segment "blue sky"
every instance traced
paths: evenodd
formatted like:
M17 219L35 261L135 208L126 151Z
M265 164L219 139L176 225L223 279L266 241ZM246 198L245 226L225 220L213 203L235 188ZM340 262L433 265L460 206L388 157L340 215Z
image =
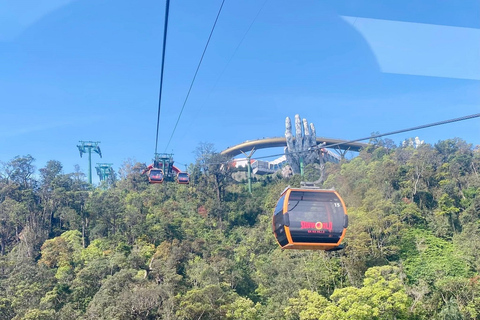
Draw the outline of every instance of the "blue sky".
M172 0L169 20L158 152L173 152L178 165L194 162L194 149L202 142L214 143L217 152L246 140L284 135L284 117L298 114L315 124L318 136L351 140L367 136L374 132L388 132L480 112L480 1L413 1L330 0L320 1L254 0L226 1L192 91L170 145L167 145L219 7L222 0ZM96 0L3 0L0 5L0 161L6 162L18 155L32 154L39 169L49 160L58 160L63 164L65 173L72 172L76 163L87 173L87 160L80 158L76 146L79 140L101 141L103 159L93 155L93 162L113 163L116 171L127 159L150 163L154 153L164 11L164 1ZM444 139L459 137L475 145L480 144L480 118L388 137L398 143L407 138L417 136L431 144ZM256 155L276 154L280 150L264 150Z

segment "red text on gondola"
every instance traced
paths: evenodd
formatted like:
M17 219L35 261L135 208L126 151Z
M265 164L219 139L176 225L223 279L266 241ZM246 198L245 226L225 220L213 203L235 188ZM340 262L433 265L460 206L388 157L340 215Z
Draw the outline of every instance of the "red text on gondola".
M313 222L301 221L301 229L308 229L325 230L332 231L333 225L332 227L332 222Z

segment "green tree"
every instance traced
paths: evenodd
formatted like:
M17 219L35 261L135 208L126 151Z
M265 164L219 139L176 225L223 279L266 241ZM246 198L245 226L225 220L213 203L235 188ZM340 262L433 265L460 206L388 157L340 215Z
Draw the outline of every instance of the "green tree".
M15 183L21 186L25 189L32 187L35 181L32 178L32 176L35 172L35 168L33 164L35 160L30 154L25 156L17 156L12 160L4 164L3 174L7 181L11 183Z
M234 302L235 300L235 294L229 287L223 284L214 284L201 288L189 290L185 295L179 297L179 307L176 314L179 319L198 319L202 318L209 319L225 319L227 311L220 307Z
M289 306L284 310L287 317L294 319L296 314L301 320L314 319L324 320L345 319L409 319L410 315L408 311L410 301L405 291L405 289L399 275L399 268L390 266L384 266L380 267L373 267L367 270L362 288L349 287L338 289L330 296L330 301L314 292L306 290L300 291L300 297L290 299Z

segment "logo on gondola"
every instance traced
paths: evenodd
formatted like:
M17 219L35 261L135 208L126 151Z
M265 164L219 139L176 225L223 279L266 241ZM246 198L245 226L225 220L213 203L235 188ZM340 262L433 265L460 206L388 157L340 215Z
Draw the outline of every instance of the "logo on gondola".
M325 230L332 231L333 225L332 227L332 222L313 222L301 221L301 229L306 229Z

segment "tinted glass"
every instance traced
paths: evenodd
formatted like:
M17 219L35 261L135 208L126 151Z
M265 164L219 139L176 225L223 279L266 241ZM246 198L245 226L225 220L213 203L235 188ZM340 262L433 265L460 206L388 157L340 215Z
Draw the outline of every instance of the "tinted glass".
M285 232L284 225L285 225L283 211L283 205L285 200L285 196L282 196L277 203L277 204L275 208L273 219L273 223L274 233L277 240L280 244L282 246L286 245L288 242Z
M343 231L344 225L345 213L340 200L335 193L327 192L297 191L292 191L289 198L288 211L290 225L289 226L293 242L333 243L338 242Z
M157 169L153 169L152 171L151 169L149 176L150 180L156 181L160 181L163 180L163 174L162 170Z
M274 215L276 215L280 213L283 213L283 208L285 197L285 195L281 197L278 201L274 211Z
M179 173L177 177L178 180L184 182L189 181L189 177L187 173Z

